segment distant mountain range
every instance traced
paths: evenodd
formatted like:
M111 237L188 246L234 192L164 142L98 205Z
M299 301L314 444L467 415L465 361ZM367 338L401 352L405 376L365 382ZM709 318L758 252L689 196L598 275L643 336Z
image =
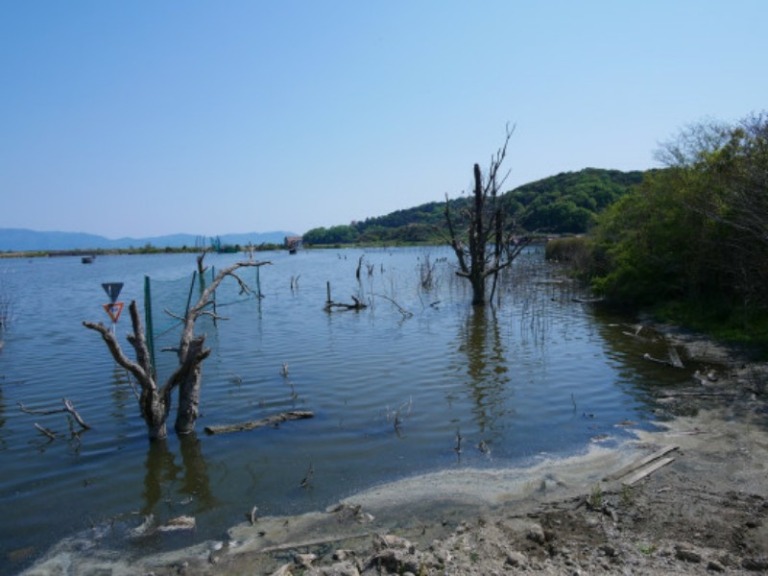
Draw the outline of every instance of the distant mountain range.
M60 232L45 232L26 229L0 228L0 251L40 251L118 249L139 248L149 245L158 248L179 248L184 246L193 247L197 245L210 246L212 238L219 238L222 245L239 245L244 246L250 243L257 245L265 243L272 244L282 244L286 236L296 236L294 232L277 231L260 233L224 234L215 237L187 234L179 234L140 238L127 238L111 239L102 236L84 233Z

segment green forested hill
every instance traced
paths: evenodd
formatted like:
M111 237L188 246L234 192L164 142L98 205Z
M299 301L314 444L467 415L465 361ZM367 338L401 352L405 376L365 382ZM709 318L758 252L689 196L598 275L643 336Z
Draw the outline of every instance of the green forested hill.
M506 198L514 212L519 213L519 223L525 230L552 233L584 233L594 224L595 216L641 182L645 173L641 171L626 172L592 168L587 168L577 172L567 172L521 186L507 193Z
M566 172L521 186L504 194L503 199L510 214L514 214L521 231L544 233L584 233L594 222L595 216L642 181L645 172L639 171L625 172L614 170L587 168L577 172ZM326 228L316 228L304 233L304 243L309 244L339 244L361 242L443 242L447 237L445 226L445 202L432 202L415 207L396 211L384 216L368 218L363 221ZM450 199L453 214L460 214L469 199L465 196Z

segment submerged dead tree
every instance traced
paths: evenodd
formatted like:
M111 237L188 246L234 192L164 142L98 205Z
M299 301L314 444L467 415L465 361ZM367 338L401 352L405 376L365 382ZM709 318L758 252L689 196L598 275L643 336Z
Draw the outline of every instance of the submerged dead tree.
M133 332L126 337L135 352L135 360L127 358L111 329L101 323L83 322L84 327L97 331L102 337L115 361L134 377L140 388L139 403L141 414L147 426L150 440L163 439L167 436L166 422L172 407L172 394L178 387L179 397L175 427L176 434L185 435L193 432L198 415L203 361L209 356L211 350L205 347L205 334L195 334L195 322L202 316L212 316L211 308L214 292L222 281L228 277L235 278L243 292L251 291L235 272L241 267L256 267L270 263L249 261L237 263L219 272L212 282L202 293L196 304L192 306L182 319L183 325L178 348L174 349L178 359L178 366L161 386L157 381L157 377L153 368L149 348L136 301L130 302L129 309Z
M513 130L507 127L504 144L492 157L487 174L484 176L479 165L475 163L473 171L473 197L465 212L457 216L452 213L450 208L451 204L447 196L445 212L451 245L456 255L459 267L457 274L468 279L472 288L472 305L483 306L488 302L486 284L489 277L493 277L493 288L495 288L499 272L510 265L530 241L527 237L515 238L511 215L505 212L499 191L509 173L500 175L506 152Z

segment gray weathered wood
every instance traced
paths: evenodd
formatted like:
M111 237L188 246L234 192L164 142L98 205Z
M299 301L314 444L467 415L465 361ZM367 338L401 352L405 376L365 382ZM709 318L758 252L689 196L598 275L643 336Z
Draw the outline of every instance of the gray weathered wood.
M622 484L631 486L648 476L655 471L668 464L674 461L674 458L670 457L666 457L656 461L645 467L639 470L622 480Z
M290 411L269 416L261 419L233 424L208 426L203 429L208 434L219 434L252 430L258 428L269 426L274 426L286 421L312 418L315 414L310 411Z
M668 350L669 357L670 359L670 363L673 367L678 368L684 368L684 365L678 353L674 347L670 346Z
M619 479L644 466L664 456L670 452L678 449L678 445L667 445L655 452L639 459L633 462L604 478L605 481L610 481Z

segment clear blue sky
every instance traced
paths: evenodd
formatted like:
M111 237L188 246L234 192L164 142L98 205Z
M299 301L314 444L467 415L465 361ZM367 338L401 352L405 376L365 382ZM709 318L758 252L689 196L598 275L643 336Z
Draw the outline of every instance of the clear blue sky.
M313 227L341 224L461 194L470 187L472 163L485 165L503 140L507 122L517 125L508 154L509 188L564 171L593 167L627 170L655 167L654 150L686 125L708 119L733 121L768 107L768 3L764 0L525 1L393 0L385 2L319 0L135 1L4 0L0 5L0 227L89 232L112 237L141 237L181 232L204 235L281 230L302 233Z

